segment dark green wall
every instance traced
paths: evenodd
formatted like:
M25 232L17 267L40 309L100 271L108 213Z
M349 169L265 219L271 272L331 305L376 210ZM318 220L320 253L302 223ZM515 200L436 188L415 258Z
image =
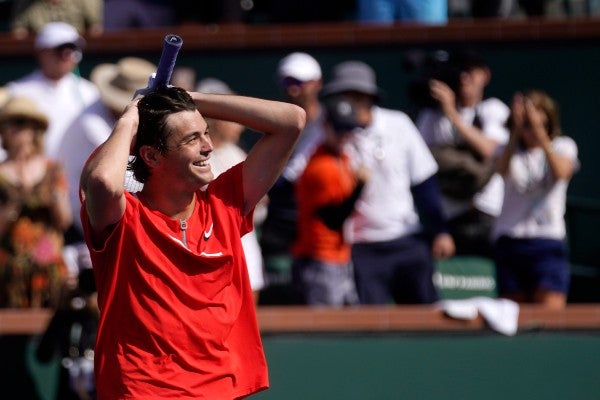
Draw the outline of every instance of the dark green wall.
M585 400L600 399L600 338L597 334L557 333L544 332L507 337L492 334L466 335L376 336L360 335L287 337L283 336L266 337L264 343L270 369L271 389L252 397L257 399L314 400L358 399L401 400L545 400L554 399Z
M600 90L600 43L586 42L558 42L528 44L518 43L479 45L493 72L493 78L487 92L509 103L514 91L530 88L542 88L558 100L561 109L564 132L576 140L580 148L581 170L573 179L568 193L572 196L600 200L600 185L596 184L600 169L600 163L595 162L595 149L599 148L600 111L598 107L598 94ZM214 76L226 81L239 93L269 98L279 98L280 94L276 86L275 73L277 61L291 50L309 51L321 62L327 80L331 68L335 63L349 59L358 59L368 62L376 69L380 86L388 93L383 105L406 110L409 106L406 94L406 87L410 77L403 68L403 60L406 52L412 49L427 49L444 48L444 43L427 47L412 47L324 48L196 52L186 51L185 44L179 54L178 65L189 65L196 69L199 77ZM32 60L26 58L4 59L0 60L0 85L20 76L34 67ZM141 56L158 63L159 54L137 54L85 55L81 68L82 75L87 76L94 65L101 62L114 62L123 56L134 55Z
M561 111L563 131L577 142L580 153L581 169L574 177L569 188L569 201L573 206L570 211L581 219L579 203L583 200L591 211L583 214L585 225L595 227L600 224L600 165L596 153L600 147L600 113L598 98L600 91L600 43L592 41L542 41L532 42L476 44L491 67L493 76L486 94L495 96L508 103L515 91L536 88L545 90L558 101ZM209 51L191 51L186 49L184 37L184 44L179 54L177 65L195 67L199 78L213 76L228 82L234 90L242 94L275 99L281 98L275 79L275 72L278 60L291 51L308 51L321 62L327 81L332 66L338 62L350 59L364 60L377 71L379 84L387 94L383 102L384 106L408 110L410 106L407 96L407 85L414 76L407 73L403 66L405 55L412 50L424 50L429 51L440 48L453 48L442 43L431 44L427 47L411 46L376 46L348 48L324 47L284 49ZM34 67L33 60L26 58L6 58L0 59L0 85L20 76ZM92 67L101 62L116 62L120 57L132 55L141 56L157 64L160 54L155 53L105 55L85 54L81 67L81 74L87 78ZM586 240L585 245L576 246L578 254L574 255L576 262L600 266L600 249L595 240ZM588 239L596 237L596 233L587 229L582 232L576 232L575 236ZM242 139L247 145L257 138L250 133Z
M384 335L351 333L332 335L267 335L263 339L269 370L271 388L252 397L257 400L359 400L556 400L600 400L600 335L596 332L541 332L521 333L511 338L492 333L441 333L421 335L402 333ZM55 392L58 361L47 365L42 365L33 360L33 341L28 353L28 363L42 400L50 400Z

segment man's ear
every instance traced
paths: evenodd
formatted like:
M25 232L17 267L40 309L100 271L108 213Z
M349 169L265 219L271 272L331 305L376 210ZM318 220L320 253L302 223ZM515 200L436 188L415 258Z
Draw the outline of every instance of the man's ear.
M150 168L157 166L160 162L160 154L159 150L152 146L146 145L142 145L139 150L139 154L142 159L146 164Z

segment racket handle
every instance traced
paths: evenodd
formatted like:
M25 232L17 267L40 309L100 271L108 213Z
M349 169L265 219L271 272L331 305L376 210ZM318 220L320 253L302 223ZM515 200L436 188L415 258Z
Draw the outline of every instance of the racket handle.
M171 77L176 61L178 53L183 43L182 37L174 34L170 34L165 36L162 53L159 62L156 74L149 88L151 91L161 86L165 86L169 85Z

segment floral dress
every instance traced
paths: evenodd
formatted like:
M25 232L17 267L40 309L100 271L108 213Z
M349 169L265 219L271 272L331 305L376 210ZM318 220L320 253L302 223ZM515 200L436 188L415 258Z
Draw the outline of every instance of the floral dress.
M67 181L63 168L55 162L48 161L45 175L41 181L31 188L25 189L9 181L0 173L0 247L0 307L9 308L24 308L57 307L61 296L68 272L62 256L64 233L53 220L53 200L57 189L66 190Z

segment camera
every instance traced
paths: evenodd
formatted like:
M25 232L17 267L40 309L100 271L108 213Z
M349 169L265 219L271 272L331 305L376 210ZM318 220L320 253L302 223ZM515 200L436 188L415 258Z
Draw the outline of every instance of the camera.
M432 52L418 51L413 51L408 53L404 61L404 70L415 75L409 82L407 91L409 100L416 108L434 108L438 107L438 102L430 95L429 82L432 79L440 80L450 86L450 88L456 92L458 88L460 72L458 66L454 61L454 56L446 50L436 50Z
M442 50L436 50L429 52L419 50L413 51L409 51L406 56L403 64L405 71L415 75L408 85L408 97L411 102L417 109L424 108L434 108L438 107L438 102L431 97L429 87L429 80L434 79L439 80L445 83L457 94L460 86L460 76L462 72L471 70L475 68L487 68L487 64L483 59L478 51L470 48L465 48L452 51Z

